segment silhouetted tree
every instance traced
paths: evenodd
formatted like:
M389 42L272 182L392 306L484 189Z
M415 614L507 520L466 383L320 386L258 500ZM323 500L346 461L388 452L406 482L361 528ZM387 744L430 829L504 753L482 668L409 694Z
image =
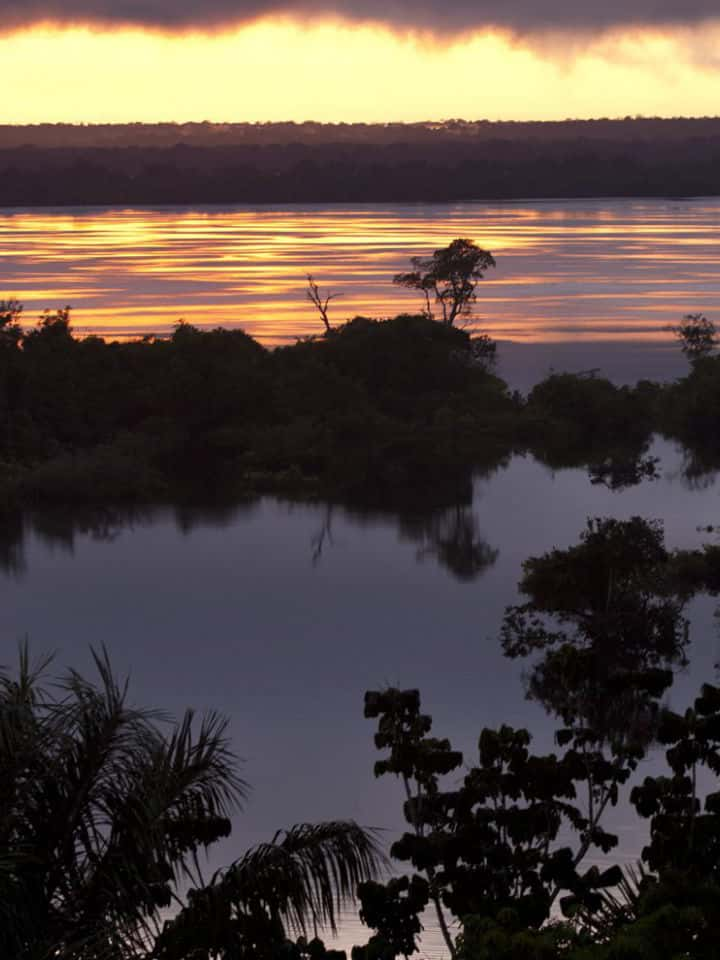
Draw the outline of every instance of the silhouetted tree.
M423 929L419 916L427 906L430 894L427 882L417 875L411 878L404 876L391 879L385 884L370 881L360 885L358 892L361 904L360 918L364 924L377 931L364 946L354 946L352 950L352 960L393 960L398 954L407 957L417 951L417 939Z
M617 932L617 952L610 955L610 960L622 957L646 957L656 960L671 956L686 957L696 960L715 960L720 934L720 795L717 788L720 771L720 687L704 684L692 707L681 713L665 710L658 732L658 740L665 748L669 773L647 778L631 792L631 800L640 816L650 820L650 839L642 853L643 861L654 874L641 887L635 913L637 919L634 924L620 926Z
M19 341L22 335L22 329L20 323L21 317L23 310L23 306L17 299L11 299L0 302L0 343L4 346L9 345L16 345Z
M681 323L667 328L675 335L680 342L682 351L689 361L694 363L703 358L710 356L717 346L718 340L715 324L702 314L687 314Z
M396 284L421 291L425 300L425 314L432 319L433 315L430 297L440 306L443 323L452 326L460 315L469 314L476 299L475 288L487 269L495 266L495 260L489 252L480 248L471 240L459 238L451 242L448 247L436 250L431 258L412 257L411 262L414 269L408 273L397 274L392 281Z
M601 828L601 818L629 773L622 765L608 760L580 738L565 738L565 754L540 756L530 754L530 733L505 726L480 732L477 763L467 769L462 781L449 783L445 778L463 764L463 756L446 740L432 736L432 717L420 712L419 691L390 689L365 693L365 716L377 719L376 745L386 756L375 763L375 776L394 774L402 780L405 797L404 816L411 829L391 846L391 857L413 865L417 873L400 885L393 880L382 890L376 885L360 887L364 919L376 932L365 948L353 950L353 960L387 959L416 951L419 928L411 917L432 902L450 956L467 954L452 932L448 915L466 924L470 917L495 926L510 914L521 931L539 931L550 916L553 903L563 890L568 894L560 900L564 910L600 905L603 890L619 882L619 868L580 870L584 857L593 846L608 852L618 839ZM562 828L568 828L576 847L558 845Z
M604 461L633 463L645 456L652 435L654 395L647 396L644 389L618 386L591 371L577 374L552 374L534 386L530 392L524 413L530 427L530 445L538 457L555 467L584 464L591 465Z
M421 842L426 834L425 811L422 806L438 795L438 777L449 773L462 764L462 753L452 750L449 741L428 737L432 724L431 717L420 713L420 699L418 690L398 690L393 688L382 691L368 691L365 696L365 717L378 719L378 729L374 739L376 748L389 751L387 757L375 763L375 777L390 773L401 778L406 799L405 816L412 829L414 838ZM414 898L418 905L429 900L433 903L441 932L451 956L455 956L455 948L446 917L442 897L442 883L437 876L437 857L430 857L423 862L423 871L426 879L418 878L414 880L415 893ZM395 941L396 935L388 936L385 920L377 931L387 939Z
M472 337L470 344L470 349L473 360L479 365L488 369L492 369L496 363L497 357L497 344L492 338L484 334Z
M0 460L3 447L8 455L13 451L17 416L22 386L21 360L18 356L18 348L22 338L22 329L20 323L23 305L14 299L0 302L0 429L2 429L2 441L0 441Z

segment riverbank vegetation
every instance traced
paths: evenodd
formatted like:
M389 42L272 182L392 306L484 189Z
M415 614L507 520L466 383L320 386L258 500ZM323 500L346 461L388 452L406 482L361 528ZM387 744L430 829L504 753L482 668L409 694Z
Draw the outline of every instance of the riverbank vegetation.
M270 351L240 330L201 330L181 322L166 340L150 337L123 343L73 335L68 309L44 314L36 325L24 325L21 304L11 301L0 306L0 502L7 511L21 504L236 499L266 491L366 505L449 506L468 501L473 472L498 465L514 452L527 451L554 467L586 465L595 480L617 488L653 474L647 453L654 432L675 439L687 449L687 473L697 476L720 465L720 359L709 349L692 358L688 375L674 383L616 386L599 374L552 373L523 398L494 373L494 343L424 315L403 315L383 321L359 317L320 336Z

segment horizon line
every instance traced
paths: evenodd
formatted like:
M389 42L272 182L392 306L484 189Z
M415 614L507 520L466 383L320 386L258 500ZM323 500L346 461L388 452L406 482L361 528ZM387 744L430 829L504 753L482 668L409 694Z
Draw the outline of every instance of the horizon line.
M493 119L485 118L469 119L457 117L433 118L422 120L355 120L351 121L306 119L258 120L199 119L173 120L166 119L144 120L86 120L74 120L0 121L0 128L19 128L49 126L58 127L123 127L127 126L148 127L164 125L177 127L190 126L251 126L255 127L284 125L351 126L383 127L392 126L417 127L454 124L483 125L532 125L575 123L631 123L649 121L659 122L696 121L720 121L720 114L706 115L659 115L629 114L622 116L571 116L560 119L537 118L517 119Z

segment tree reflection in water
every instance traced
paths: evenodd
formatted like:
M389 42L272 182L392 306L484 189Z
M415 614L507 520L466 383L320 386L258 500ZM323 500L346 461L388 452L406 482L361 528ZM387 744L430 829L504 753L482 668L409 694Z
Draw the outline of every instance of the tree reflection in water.
M20 578L26 571L26 561L23 548L23 543L26 527L25 521L22 514L12 512L2 516L0 527L0 571L10 577Z
M149 526L163 516L171 516L178 531L185 535L202 528L225 529L258 509L260 499L241 503L179 504L172 507L147 506L97 507L18 512L8 515L0 526L0 572L17 579L27 573L26 544L34 536L47 546L73 554L79 536L97 542L113 542L125 530ZM477 518L471 507L464 505L423 514L404 515L375 511L342 510L343 517L352 524L363 526L370 522L390 520L397 527L399 539L418 543L417 556L419 561L433 559L456 578L466 581L477 579L497 560L498 550L490 546L481 535ZM340 507L329 503L322 506L319 523L309 540L313 567L319 564L327 548L334 546L333 521ZM299 504L300 509L309 510L308 504Z
M662 523L634 517L626 521L607 518L589 519L579 543L565 550L556 549L525 561L519 588L527 601L507 609L502 630L502 644L508 656L525 658L540 654L528 670L527 694L563 720L567 727L584 730L593 742L605 741L618 750L644 749L654 736L662 696L672 684L674 670L685 665L689 637L685 606L699 585L678 574L679 565L690 555L666 550Z
M392 514L376 511L346 511L345 515L349 520L366 524L373 521L391 519L398 525L399 539L418 544L416 556L419 563L432 558L458 580L469 582L477 579L496 562L500 551L488 544L481 535L477 516L470 505L458 505L453 507L424 514ZM311 553L313 567L321 561L326 548L334 546L333 527L336 505L326 504L319 523L311 538Z
M401 531L411 539L417 539L421 542L417 554L419 562L431 557L458 579L467 582L478 579L495 563L499 555L499 550L489 545L481 535L477 516L470 506L457 506L418 521L401 523Z
M68 509L55 508L38 511L14 512L3 516L0 526L0 571L6 575L20 577L26 573L27 565L25 549L28 540L32 535L49 547L73 554L78 537L85 537L97 542L113 542L123 530L151 524L156 512L155 508L133 506L113 507L93 506Z

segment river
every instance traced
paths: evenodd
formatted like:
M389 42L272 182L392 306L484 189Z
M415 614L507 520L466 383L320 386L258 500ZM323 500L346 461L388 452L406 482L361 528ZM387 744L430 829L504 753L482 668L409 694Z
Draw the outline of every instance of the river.
M683 478L681 453L660 441L661 477L620 493L592 484L583 470L550 471L529 457L518 457L489 477L477 477L473 505L425 518L352 513L338 507L292 505L269 498L227 509L172 508L30 515L0 536L0 662L11 662L15 644L27 635L35 651L57 650L60 665L89 666L89 646L105 644L118 670L130 672L136 701L178 712L188 705L225 712L254 793L231 838L212 856L215 867L292 821L348 817L395 832L402 827L398 784L373 778L372 724L362 719L362 695L369 688L390 684L419 687L440 735L448 735L471 759L479 729L503 722L531 728L540 750L551 748L553 723L523 695L522 665L504 659L497 638L504 606L514 601L523 558L576 542L588 516L642 516L663 519L670 547L698 545L705 536L696 529L720 520L716 485L691 485ZM474 324L500 340L500 372L524 390L550 369L599 367L619 381L679 375L685 367L664 328L692 311L720 316L720 199L701 199L350 207L6 210L0 212L0 295L24 301L26 323L45 309L71 304L77 332L113 337L168 333L180 317L201 326L238 325L270 347L322 330L304 294L307 273L333 295L330 316L335 323L358 314L382 317L419 308L415 295L392 284L392 275L456 237L468 237L495 254L497 265L479 285ZM684 707L703 679L713 679L719 652L710 599L694 601L692 662L670 696ZM476 578L462 579L440 561L436 535L460 521L472 524L488 562ZM643 841L626 803L610 817L622 838L620 860L637 858ZM343 928L342 945L362 941L368 935L350 918ZM425 950L436 953L438 939L430 933Z
M229 715L233 742L254 792L231 837L213 853L212 867L228 862L248 845L272 836L277 828L297 821L352 817L365 824L386 828L390 840L402 826L400 785L373 777L372 724L362 718L364 690L390 684L419 688L439 734L449 736L471 763L480 728L505 723L530 728L538 750L552 749L554 722L524 696L522 664L504 659L498 639L503 609L514 600L524 558L576 542L589 516L643 517L663 519L669 547L693 547L714 537L697 529L720 521L717 484L687 482L681 453L667 442L657 440L652 452L660 458L659 478L618 493L592 483L583 469L553 472L530 457L518 456L489 476L476 478L473 504L430 517L356 513L337 507L292 504L268 498L229 508L163 508L72 513L65 511L28 516L0 540L0 663L12 662L14 645L27 635L35 652L58 650L57 666L89 667L89 646L105 644L118 671L130 673L134 700L178 713L188 705ZM703 597L693 602L691 664L670 693L672 706L685 708L703 680L714 681L719 654L713 601ZM436 543L460 519L472 526L487 562L475 577L460 578L443 560ZM617 858L629 862L639 855L644 837L624 802L608 818L622 838ZM342 943L361 942L366 936L355 918L344 925ZM659 756L651 755L640 772L658 768ZM425 952L436 953L437 942L430 936Z
M663 328L689 313L702 312L717 317L720 293L720 198L689 200L592 200L465 204L266 207L6 209L0 212L0 297L15 296L26 304L26 317L32 321L43 309L72 305L76 331L114 337L167 333L180 318L201 326L238 325L267 345L278 345L322 330L319 319L305 297L306 275L313 274L323 291L338 295L330 304L330 318L335 324L356 315L385 316L421 308L415 294L393 285L392 276L408 268L411 256L427 256L456 237L468 237L494 254L498 264L479 285L474 324L503 342L504 374L524 388L553 365L575 369L600 366L619 380L676 375L680 367Z

